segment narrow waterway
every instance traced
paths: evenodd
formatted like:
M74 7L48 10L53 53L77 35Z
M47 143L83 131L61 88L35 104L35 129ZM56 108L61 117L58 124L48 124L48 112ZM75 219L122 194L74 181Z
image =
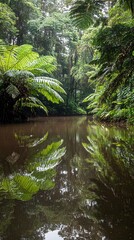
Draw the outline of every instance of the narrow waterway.
M83 117L54 117L42 118L29 122L21 124L9 124L0 126L0 240L130 240L134 239L134 127L130 126L119 126L115 124L96 123L85 116Z

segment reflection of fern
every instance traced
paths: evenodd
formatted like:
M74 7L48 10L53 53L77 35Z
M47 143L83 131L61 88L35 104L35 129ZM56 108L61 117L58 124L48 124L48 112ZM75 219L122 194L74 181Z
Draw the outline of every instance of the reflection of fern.
M65 153L65 148L58 148L62 145L63 141L62 140L58 142L55 142L49 145L44 149L35 155L34 158L36 160L34 160L32 159L32 162L29 167L30 167L30 171L32 171L43 172L53 168L58 164L59 164L59 161L61 158ZM35 161L35 165L34 162Z
M0 192L2 193L6 193L8 198L9 197L15 199L24 200L28 200L32 198L33 194L38 193L39 189L46 190L53 188L54 186L53 178L56 174L55 167L59 164L62 157L65 153L65 149L64 147L60 148L61 144L62 146L63 141L62 140L58 142L55 142L47 146L47 148L37 153L34 157L31 162L27 164L26 169L22 174L18 173L13 174L8 177L2 179L0 183ZM29 144L26 146L31 147L37 146L40 144L46 139L47 135L47 134L39 141L32 141L34 142ZM26 140L25 138L24 141Z
M28 136L30 135L18 135L16 132L15 134L15 138L16 138L18 143L20 147L25 147L32 148L37 146L41 144L47 139L48 135L48 133L47 133L41 138L36 138L32 135Z
M133 143L133 131L123 131L118 130L114 127L108 127L100 125L99 126L95 125L93 126L89 126L88 143L83 143L84 148L89 152L89 157L88 161L95 171L95 176L91 179L91 183L90 189L93 195L95 202L93 209L93 214L97 219L103 228L105 232L107 239L122 239L122 236L125 236L124 239L131 239L133 235L133 229L134 225L133 220L134 214L134 206L133 208L134 196L133 192L134 180L133 176L134 174L134 166ZM122 229L117 234L117 228ZM92 194L90 192L89 196Z
M110 172L109 173L108 177L112 176L114 172L118 175L118 170L120 167L122 172L124 170L121 168L125 168L125 170L129 171L129 173L133 174L133 168L130 168L131 163L133 167L133 163L134 159L133 152L133 130L129 135L127 138L123 131L122 132L113 127L114 128L107 129L109 128L102 126L104 125L95 125L91 127L89 127L89 134L87 138L89 142L87 143L83 143L84 148L89 152L90 156L90 162L94 164L99 172L99 174L104 172L109 169Z

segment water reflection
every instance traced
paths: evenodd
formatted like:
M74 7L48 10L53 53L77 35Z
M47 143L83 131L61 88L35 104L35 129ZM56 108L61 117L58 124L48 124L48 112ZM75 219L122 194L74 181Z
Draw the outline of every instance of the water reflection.
M133 229L134 224L133 220L134 206L133 184L134 179L133 140L133 128L128 128L101 125L91 122L86 118L69 117L67 118L46 118L45 121L41 121L20 125L4 126L0 129L3 139L6 138L4 134L6 131L2 128L7 128L10 137L5 142L1 140L1 180L15 173L19 173L19 176L32 177L37 185L40 186L40 191L33 195L32 199L28 201L23 201L11 199L4 199L1 194L0 205L1 214L0 218L0 239L5 240L20 240L24 239L49 240L61 240L102 240L106 239L111 240L125 240L132 239L134 234ZM45 188L44 183L48 181L53 183L49 188ZM49 165L48 175L46 174L47 167L44 162ZM49 161L58 157L63 160ZM19 158L14 153L19 154ZM66 154L65 149L62 145L66 147Z
M88 126L88 143L83 143L84 148L89 152L89 157L87 160L89 163L91 168L94 168L95 174L92 180L93 186L90 185L90 190L93 196L94 204L92 211L93 215L97 220L106 239L114 240L116 239L120 240L125 239L133 239L134 235L134 139L134 135L133 128L128 129L128 131L120 130L115 127L109 128L105 126L99 125L101 126L94 125L96 126Z
M56 172L54 169L59 163L61 159L65 153L65 147L61 147L63 140L57 141L59 142L54 142L44 147L44 143L48 136L48 133L44 135L44 136L40 138L36 138L31 135L30 136L24 135L18 135L15 131L14 136L17 141L18 145L24 149L29 150L29 148L33 148L32 154L30 154L28 160L23 168L17 169L14 167L15 162L19 160L20 154L13 151L12 154L7 157L6 156L6 160L9 164L10 172L5 174L4 171L1 175L0 182L0 192L5 195L6 199L7 198L22 200L29 200L32 198L33 194L37 193L40 189L43 190L50 189L54 187L53 177L55 176Z

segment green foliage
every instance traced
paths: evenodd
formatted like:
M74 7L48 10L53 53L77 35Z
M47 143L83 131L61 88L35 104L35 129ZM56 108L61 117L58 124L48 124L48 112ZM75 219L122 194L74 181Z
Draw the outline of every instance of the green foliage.
M133 108L134 104L133 93L133 78L134 74L133 69L134 59L132 54L133 50L133 33L134 29L130 21L130 26L125 24L111 25L113 26L107 26L99 30L97 34L94 38L94 42L93 43L99 53L98 57L91 62L91 64L96 64L98 67L98 69L92 78L96 82L96 86L95 93L85 99L85 101L89 101L90 103L88 108L94 113L96 117L107 120L116 120L127 119L132 122L134 115Z
M133 18L134 16L134 4L133 0L120 0L120 2L119 0L120 4L126 8L128 8L131 12Z
M117 4L112 8L110 9L109 14L109 20L108 25L111 25L109 26L114 25L121 24L129 26L133 26L134 24L134 20L131 16L129 10L124 10L123 7L122 7L118 4Z
M14 37L16 34L17 30L15 26L16 18L15 14L14 13L10 7L6 4L0 3L0 15L1 13L0 20L0 29L1 33L0 38L1 38L6 42L8 43L10 40L9 36L12 37Z
M29 1L23 0L11 0L13 1L9 1L9 5L11 9L12 9L15 14L16 18L16 27L18 32L17 36L15 40L15 43L17 43L17 45L21 45L25 43L27 38L27 36L29 33L28 25L28 21L32 18L37 18L38 14L39 16L39 11L34 0L27 0Z
M56 69L56 68L53 64L55 60L54 58L50 56L45 56L41 57L40 58L38 53L33 51L33 47L31 45L25 44L21 46L7 46L1 45L0 48L0 54L1 52L0 61L0 69L1 73L4 73L10 70L17 70L28 71L34 74L43 74L50 73Z
M37 76L48 76L55 70L54 78L58 78L63 84L63 86L67 93L65 101L67 106L61 107L64 114L69 107L76 110L75 105L79 106L84 98L95 90L95 96L91 95L89 109L98 117L102 119L112 120L119 119L128 119L133 123L133 97L132 99L133 89L133 31L134 22L133 15L134 11L133 0L109 1L98 0L66 1L55 1L13 0L11 1L2 1L0 8L3 8L2 14L0 31L2 40L10 44L15 44L30 43L31 45L25 44L20 47L10 46L8 48L4 46L0 48L1 55L0 60L1 70L2 74L10 70L10 75L12 70L19 70L21 75L24 70L28 72L27 82L31 79L22 95L22 99L18 101L14 110L23 105L27 110L27 106L44 108L37 98L45 102L46 98L50 101L59 103L63 101L60 95L64 92L61 88L61 83L54 87L55 84L53 80L53 87L51 87L48 78L43 80L45 88L40 85L38 92L36 82L31 82ZM6 86L6 92L12 99L17 100L22 92L13 81ZM56 106L51 108L54 113L59 112ZM45 55L47 54L51 56L41 56L40 58L38 53ZM80 31L76 27L88 30ZM126 103L123 96L123 91L125 93ZM37 52L33 52L32 45ZM31 88L30 96L27 94ZM35 76L28 75L31 73ZM55 63L57 61L57 69ZM126 96L126 88L128 94ZM52 56L55 56L55 61ZM44 107L45 112L47 107ZM32 86L36 86L36 89Z
M133 34L134 30L133 26L134 22L129 10L125 9L115 1L109 11L109 19L107 15L107 22L102 22L101 27L94 27L85 31L80 42L78 60L76 66L72 68L72 73L75 78L89 78L89 82L96 90L89 97L85 98L84 102L89 102L88 110L90 114L93 114L97 117L104 120L124 120L128 119L129 121L133 122L134 113L133 112L134 104L133 97L133 67L134 63L133 52L134 45L133 44ZM71 16L74 17L74 21L79 27L88 28L92 21L88 21L93 11L88 12L94 3L91 1L75 1L71 11ZM108 1L104 2L98 1L98 14L102 11L102 5L106 7ZM131 0L127 2L124 1L133 14L133 4ZM95 19L92 15L91 20Z
M104 2L100 0L101 1L95 0L96 1L90 0L86 0L82 1L75 1L72 6L70 11L70 15L73 20L74 24L78 27L84 29L84 28L88 28L94 21L98 19L99 18L97 17L102 15L102 9L104 6Z
M55 68L54 64L55 60L53 57L49 56L39 57L39 54L33 51L31 45L13 46L9 46L1 45L0 48L1 55L0 58L0 66L1 78L0 93L1 103L3 107L1 114L1 120L6 121L8 120L8 117L12 118L20 111L22 107L38 108L38 107L42 108L47 113L47 109L42 102L38 99L38 95L40 94L50 101L57 103L61 102L63 100L59 93L65 93L59 81L52 78L43 76L39 77L35 77L38 72L39 75L46 74L50 74Z
M48 54L56 57L57 63L57 68L54 74L54 78L58 78L62 83L67 92L67 102L72 101L72 97L74 102L79 104L82 100L85 95L83 97L84 91L84 87L86 84L79 84L80 81L73 77L71 73L71 69L73 65L77 60L77 52L76 47L79 36L79 33L76 28L72 26L72 22L69 17L68 10L65 2L50 1L48 0L44 2L40 1L35 1L37 2L31 0L27 1L22 0L20 1L13 1L8 1L8 3L14 12L17 17L16 25L18 30L18 35L12 39L12 43L16 43L19 45L23 43L30 43L38 53L45 55ZM49 75L47 73L48 69L44 69L42 74L40 68L35 66L33 73L37 76L41 74ZM50 59L43 57L43 61L47 62L47 67ZM31 71L28 66L26 70ZM42 101L46 101L41 97ZM52 66L50 60L50 64L52 68ZM54 110L56 111L57 106ZM33 7L29 4L31 3ZM84 78L82 82L84 83ZM37 9L37 11L34 10Z
M119 233L117 238L120 239L125 236L126 239L130 238L131 240L133 233L133 218L132 214L133 210L133 187L134 181L133 177L134 171L133 144L133 127L128 128L129 132L119 128L115 126L107 126L102 124L96 125L98 124L90 125L89 123L88 132L88 137L87 135L88 142L83 144L84 147L89 154L87 161L89 163L90 169L94 172L93 177L90 178L89 191L89 198L91 199L92 194L93 207L89 215L94 217L98 222L99 220L99 225L104 233L107 239L111 238L114 239L116 235L117 231L117 227L121 229ZM130 218L132 222L132 225L130 225ZM126 226L128 222L128 226Z
M75 102L70 100L68 103L68 105L65 111L65 115L85 115L86 113L86 109L85 111L84 107L79 104L75 103Z
M53 177L54 177L56 173L55 168L60 162L65 153L65 147L61 147L63 140L57 141L59 142L54 142L42 150L40 150L40 146L43 145L47 138L48 134L46 134L41 138L39 139L28 136L23 136L15 134L15 138L16 138L20 146L26 148L35 148L35 153L33 157L32 155L32 160L29 159L25 166L25 170L16 172L14 171L13 173L6 177L2 176L0 182L0 193L4 194L6 198L22 200L22 201L26 201L31 199L33 195L34 195L40 190L48 190L53 188L54 186ZM8 157L9 164L13 164L14 162L16 157L15 153Z

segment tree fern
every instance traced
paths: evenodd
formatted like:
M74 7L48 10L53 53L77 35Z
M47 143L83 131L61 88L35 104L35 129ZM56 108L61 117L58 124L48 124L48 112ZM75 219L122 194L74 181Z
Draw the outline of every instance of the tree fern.
M46 99L54 103L63 102L63 98L60 95L61 93L66 94L62 87L60 82L58 80L48 77L44 77L44 75L48 75L56 69L55 60L52 56L44 56L40 57L39 54L33 51L33 46L25 44L21 46L12 46L0 45L0 63L1 83L0 87L1 87L0 97L2 100L1 102L5 101L3 104L2 102L3 109L1 113L1 118L6 117L2 114L8 114L8 108L5 112L5 108L10 107L9 112L13 114L14 113L19 110L23 107L36 108L41 108L47 113L47 109L44 105L38 98L39 95L43 95ZM4 92L8 93L3 99ZM7 100L10 104L6 104ZM36 77L41 76L42 77Z

